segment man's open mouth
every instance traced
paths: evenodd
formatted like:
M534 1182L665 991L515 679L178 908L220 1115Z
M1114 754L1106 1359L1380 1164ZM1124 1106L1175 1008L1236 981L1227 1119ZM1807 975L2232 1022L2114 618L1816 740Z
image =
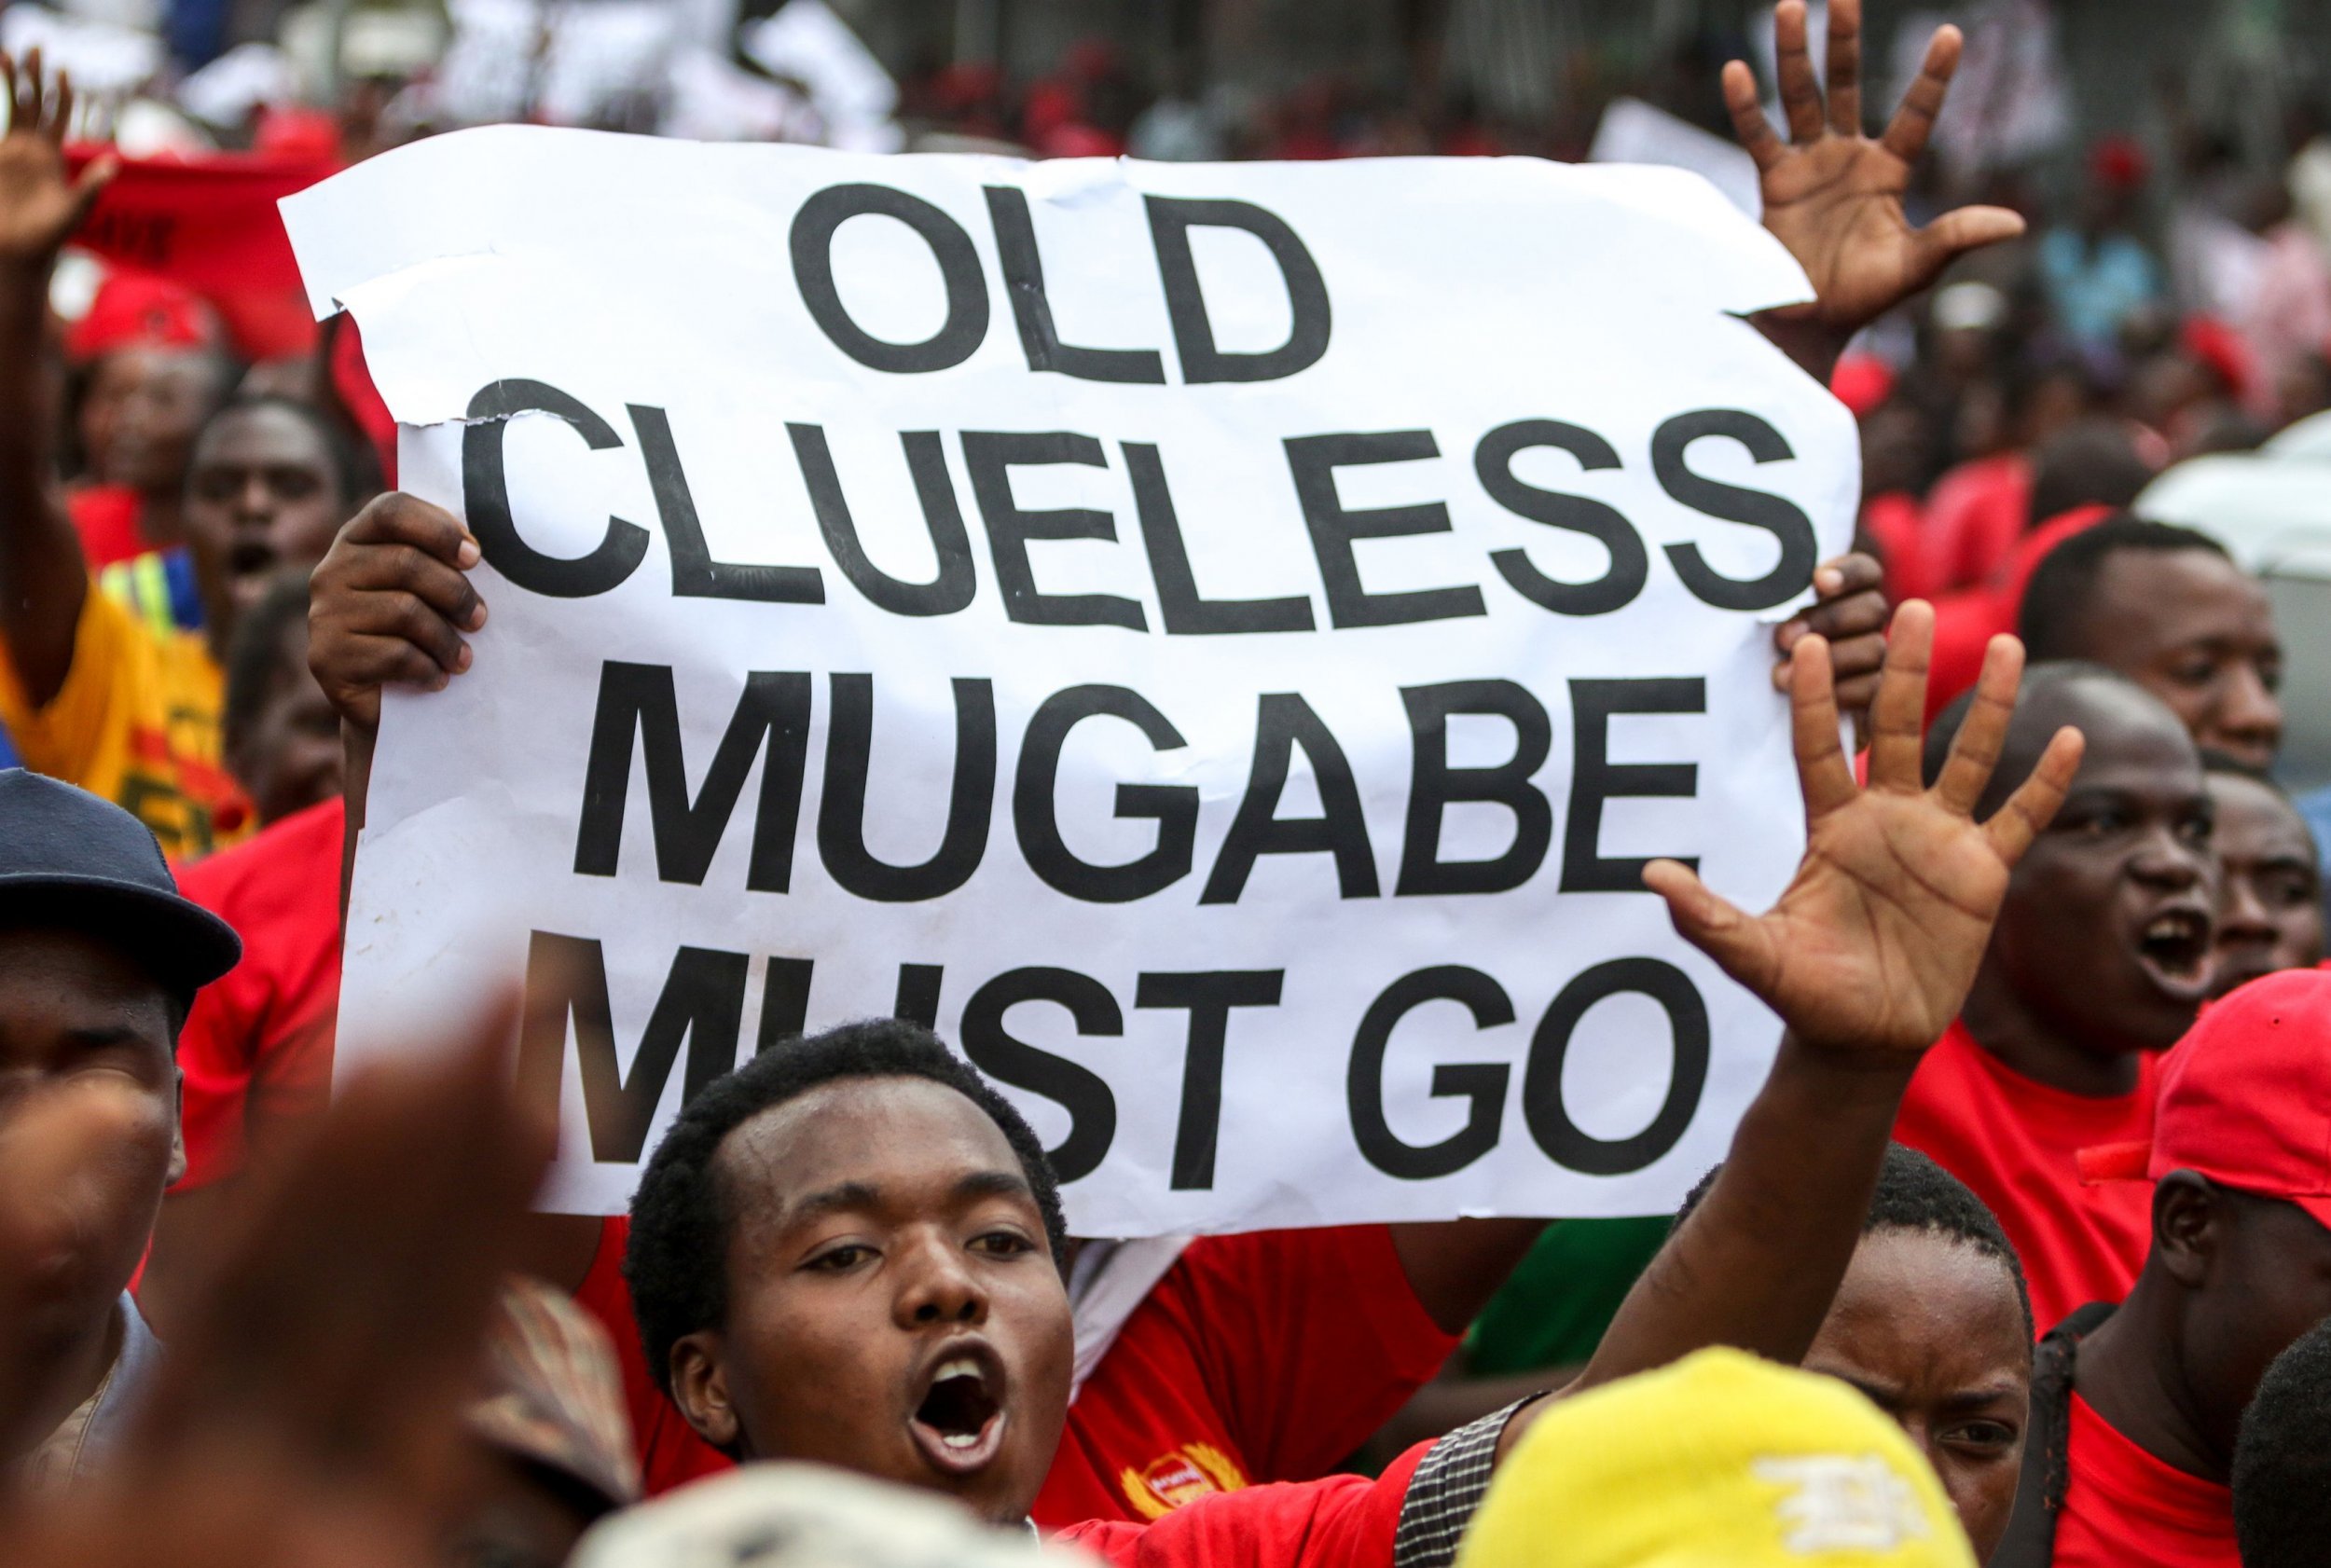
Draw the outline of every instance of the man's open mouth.
M1005 1419L1001 1405L999 1374L982 1355L955 1355L943 1361L933 1371L929 1388L908 1424L918 1444L936 1467L954 1473L969 1473L986 1465L999 1451Z
M232 544L227 552L226 564L230 574L237 577L257 576L270 572L277 564L277 553L269 543L257 541L247 541Z
M2177 995L2206 984L2210 977L2213 930L2208 915L2188 907L2159 912L2146 924L2139 937L2139 956L2158 983Z

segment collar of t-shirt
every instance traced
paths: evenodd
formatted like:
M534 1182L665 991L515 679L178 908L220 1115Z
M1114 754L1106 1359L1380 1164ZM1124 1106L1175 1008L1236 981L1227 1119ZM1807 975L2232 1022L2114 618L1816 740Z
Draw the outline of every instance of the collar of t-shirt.
M1069 1281L1074 1339L1070 1403L1074 1402L1084 1383L1114 1342L1127 1319L1178 1260L1193 1237L1181 1235L1123 1241L1089 1240L1080 1246Z
M2086 1516L2079 1521L2103 1539L2118 1541L2138 1554L2128 1559L2176 1568L2190 1564L2231 1564L2238 1561L2230 1488L2169 1465L2111 1425L2075 1390L2070 1400L2070 1464L2072 1485L2066 1496L2066 1512ZM2059 1542L2065 1537L2064 1521L2059 1520Z
M127 1436L137 1409L160 1367L161 1348L131 1295L125 1291L116 1305L122 1326L120 1346L98 1387L22 1464L21 1476L25 1491L36 1495L54 1495L70 1490L105 1466Z

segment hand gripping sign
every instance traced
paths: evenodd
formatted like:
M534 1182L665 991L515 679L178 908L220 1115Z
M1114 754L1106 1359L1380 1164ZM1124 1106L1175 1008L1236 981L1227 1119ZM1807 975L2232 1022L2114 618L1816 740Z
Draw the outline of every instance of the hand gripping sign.
M870 157L503 127L435 138L371 160L283 204L313 305L353 311L401 436L406 487L467 519L492 618L450 690L389 700L353 891L339 1050L344 1066L406 1038L414 1001L528 968L563 977L567 1025L523 1039L517 1069L561 1110L553 1206L612 1213L686 1094L805 1029L891 1011L928 1022L1028 1110L1091 1235L1510 1214L1656 1213L1716 1161L1777 1038L1775 1021L1672 932L1639 868L1671 855L1750 908L1783 887L1803 839L1768 630L1848 537L1858 482L1852 419L1739 317L1807 296L1799 268L1701 180L1672 171L1507 160L1217 166Z

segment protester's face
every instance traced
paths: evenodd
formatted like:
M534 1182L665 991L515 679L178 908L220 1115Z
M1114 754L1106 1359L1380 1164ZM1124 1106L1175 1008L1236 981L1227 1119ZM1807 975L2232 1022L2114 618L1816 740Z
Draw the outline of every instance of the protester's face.
M1804 1367L1853 1384L1898 1423L1932 1463L1981 1561L1996 1547L2013 1510L2029 1415L2032 1352L2014 1281L2003 1262L1954 1239L1931 1232L1883 1229L1863 1236Z
M174 494L184 480L195 438L219 396L218 372L214 360L200 351L182 350L129 349L108 354L100 365L89 395L95 411L97 439L90 448L93 473L103 482L129 486L152 494ZM83 431L85 441L91 433L90 411L85 407Z
M954 1090L915 1078L836 1081L766 1112L730 1133L715 1158L727 1212L735 1217L727 1251L727 1319L718 1329L690 1336L673 1353L674 1392L698 1432L752 1458L810 1460L956 1496L987 1520L1021 1520L1047 1472L1065 1418L1072 1342L1068 1299L1049 1250L1041 1214L1008 1142L984 1112Z
M2202 1431L2229 1465L2240 1420L2269 1362L2331 1313L2331 1231L2295 1204L2218 1189L2211 1221L2209 1253L2181 1340L2184 1382L2191 1390Z
M346 510L330 451L312 421L286 408L267 406L233 410L204 428L187 477L185 524L213 633L220 637L264 593L272 575L286 566L311 567L323 557Z
M2160 705L2117 683L2101 679L2077 682L2060 693L2063 722L2077 724L2087 739L2084 759L2062 807L2012 875L1986 965L1987 978L2003 981L2023 1008L2062 1038L2101 1055L2168 1048L2183 1034L2208 991L2214 897L2210 801L2194 744Z
M2266 783L2233 774L2213 773L2207 781L2215 810L2213 843L2220 870L2213 995L2221 995L2266 973L2316 966L2323 956L2324 936L2318 862L2311 835L2288 799Z
M2281 738L2283 715L2279 698L2283 659L2269 598L2262 586L2228 560L2209 550L2120 550L2107 557L2100 569L2084 627L2085 655L2110 666L2147 687L2177 712L2198 743L2262 768L2272 762Z
M12 1135L30 1110L72 1101L90 1143L68 1182L50 1182L54 1221L36 1237L10 1236L9 1244L29 1249L0 1259L0 1314L26 1349L83 1327L105 1313L131 1276L152 1228L170 1171L175 1130L176 1080L167 996L143 970L109 945L79 933L34 928L0 928L0 1183L43 1179L10 1168L15 1160L33 1158ZM48 1150L41 1168L51 1170L58 1152Z
M343 753L338 719L307 665L307 625L303 618L287 626L278 653L278 666L265 699L246 729L231 737L228 759L231 772L252 800L261 823L269 823L341 793Z

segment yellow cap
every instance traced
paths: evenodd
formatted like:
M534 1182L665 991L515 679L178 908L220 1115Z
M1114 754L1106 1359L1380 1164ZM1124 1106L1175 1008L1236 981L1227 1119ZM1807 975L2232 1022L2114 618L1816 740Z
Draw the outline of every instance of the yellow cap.
M1665 1369L1587 1393L1545 1410L1502 1465L1458 1552L1457 1568L1976 1568L1972 1551L1937 1478L1903 1431L1847 1384L1725 1350L1709 1350Z

